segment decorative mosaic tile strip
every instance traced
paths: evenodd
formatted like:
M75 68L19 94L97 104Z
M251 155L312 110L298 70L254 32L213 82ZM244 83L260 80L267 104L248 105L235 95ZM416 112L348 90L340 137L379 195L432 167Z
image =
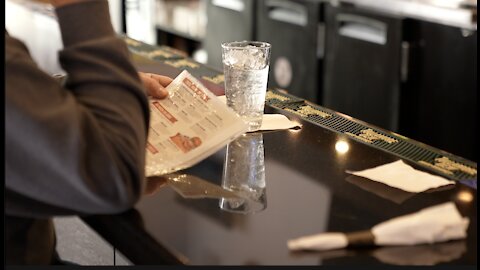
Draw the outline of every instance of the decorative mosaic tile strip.
M298 102L299 99L286 93L270 89L267 93L267 99L266 104L272 107L299 115L305 120L321 126L338 133L344 134L357 141L371 146L415 163L420 166L435 172L448 178L454 180L476 179L477 174L476 163L418 142L398 134L374 127L368 124L320 106L304 101ZM291 102L291 100L297 100L297 102Z

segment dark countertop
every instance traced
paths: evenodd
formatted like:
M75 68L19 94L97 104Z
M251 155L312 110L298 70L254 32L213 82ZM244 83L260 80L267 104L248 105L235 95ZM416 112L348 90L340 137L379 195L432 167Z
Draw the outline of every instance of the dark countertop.
M107 216L92 216L83 219L135 264L244 265L338 265L419 264L423 265L434 264L476 265L477 240L476 179L472 181L458 181L456 185L416 194L400 191L385 185L347 174L344 170L359 170L399 160L399 156L316 124L294 113L268 106L266 113L282 113L303 125L302 129L259 133L249 136L250 147L257 150L263 143L264 151L264 161L262 165L261 151L250 157L242 156L249 151L241 151L234 160L240 161L251 160L249 172L265 170L265 189L266 207L263 211L247 214L230 213L219 209L219 199L185 199L168 185L158 187L154 193L143 198L135 208L123 214ZM377 223L447 201L454 201L460 212L471 219L467 239L438 244L407 247L388 247L338 250L326 252L290 252L287 247L287 240L302 236L330 231L348 232L368 229ZM183 172L203 179L217 185L221 185L226 151L223 149L197 165ZM140 70L175 76L181 71L168 64L145 60L136 56L135 60ZM203 80L217 95L223 91L221 85ZM194 75L201 78L215 75L213 70L206 68ZM406 160L408 164L424 171L417 163ZM149 185L159 180L149 179Z
M344 173L346 169L363 169L393 161L397 158L347 138L341 138L329 130L322 130L306 122L300 132L284 131L272 132L263 134L265 153L266 209L258 213L248 215L227 213L219 209L219 199L184 199L168 186L162 188L156 193L146 197L137 205L136 210L144 227L137 230L145 230L147 234L164 247L187 258L189 264L207 265L220 264L235 265L258 264L262 265L305 264L379 264L375 254L402 249L395 259L409 263L410 252L421 253L444 260L451 256L455 257L449 264L476 264L477 234L476 209L477 191L460 183L450 189L428 193L411 194ZM381 221L447 201L455 201L461 213L471 218L467 239L448 243L424 246L341 251L318 253L290 253L286 245L287 239L328 231L354 231L367 229ZM136 240L138 232L128 233L115 225L118 223L104 216L103 223L96 225L105 227L117 237L112 243L124 254L135 263L152 263L151 259L131 256L132 251L148 249ZM224 151L219 152L186 172L217 184L221 184L222 178ZM341 156L335 149L335 142L344 139L350 146L349 151ZM128 223L131 217L127 214L114 217ZM471 194L472 202L461 201L465 193ZM158 263L163 259L158 256Z

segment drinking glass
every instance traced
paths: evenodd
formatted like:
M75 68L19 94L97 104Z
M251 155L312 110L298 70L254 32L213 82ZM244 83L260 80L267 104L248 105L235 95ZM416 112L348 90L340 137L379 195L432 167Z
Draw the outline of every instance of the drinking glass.
M222 43L222 57L225 79L225 93L228 107L229 106L249 124L249 131L255 131L260 129L262 122L268 78L269 67L271 46L269 43L257 41L237 41Z

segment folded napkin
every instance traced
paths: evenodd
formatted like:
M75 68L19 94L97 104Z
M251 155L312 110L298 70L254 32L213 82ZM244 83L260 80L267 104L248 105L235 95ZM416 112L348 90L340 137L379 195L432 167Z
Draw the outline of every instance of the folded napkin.
M297 127L301 127L301 125L295 122L291 121L285 116L281 114L263 114L262 124L259 130L261 131L274 130L278 130L289 129Z
M430 174L416 169L406 164L401 160L399 160L394 162L358 172L347 171L347 173L367 178L371 180L379 182L395 188L401 189L408 192L416 193L425 191L429 189L436 188L451 184L455 184L455 182L446 179L442 177Z
M301 125L295 122L291 121L285 116L281 114L263 114L262 124L259 130L261 131L278 130L291 129L289 128L301 127ZM226 103L226 97L224 96L217 96L220 100Z
M286 242L290 250L318 250L320 251L341 248L349 246L364 246L368 245L391 246L412 245L441 242L457 239L462 239L466 237L466 233L469 223L469 219L461 216L453 202L446 203L426 208L418 212L389 220L379 224L366 231L350 233L325 233L293 239Z

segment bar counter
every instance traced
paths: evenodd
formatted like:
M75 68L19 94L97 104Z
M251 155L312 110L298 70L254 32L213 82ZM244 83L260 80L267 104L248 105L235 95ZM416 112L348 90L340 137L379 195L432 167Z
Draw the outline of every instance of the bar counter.
M265 169L265 188L266 208L259 212L247 214L230 213L219 208L219 199L186 199L168 185L154 187L158 177L146 180L154 189L153 193L142 198L135 208L121 214L83 217L84 221L122 253L134 264L241 265L396 265L476 265L477 241L477 218L476 163L368 124L274 89L270 89L267 95L266 113L280 113L301 124L302 129L252 133L249 138L255 147L264 146L264 159L252 159L252 168ZM378 247L336 250L325 252L290 252L286 240L323 232L349 232L365 230L383 221L452 200L463 215L469 217L470 221L466 239L436 244L401 247ZM158 73L174 77L185 68L202 81L217 95L224 93L221 73L182 56L167 48L152 48L126 37L139 71ZM346 170L357 171L392 162L401 159L415 168L457 181L456 184L416 194L403 191L366 179L348 174ZM216 185L221 185L224 168L226 150L222 149L197 165L181 172L201 178ZM439 157L447 158L452 164L463 165L450 170L434 162ZM371 129L377 137L362 137L362 131ZM387 140L395 140L398 146L392 146Z

